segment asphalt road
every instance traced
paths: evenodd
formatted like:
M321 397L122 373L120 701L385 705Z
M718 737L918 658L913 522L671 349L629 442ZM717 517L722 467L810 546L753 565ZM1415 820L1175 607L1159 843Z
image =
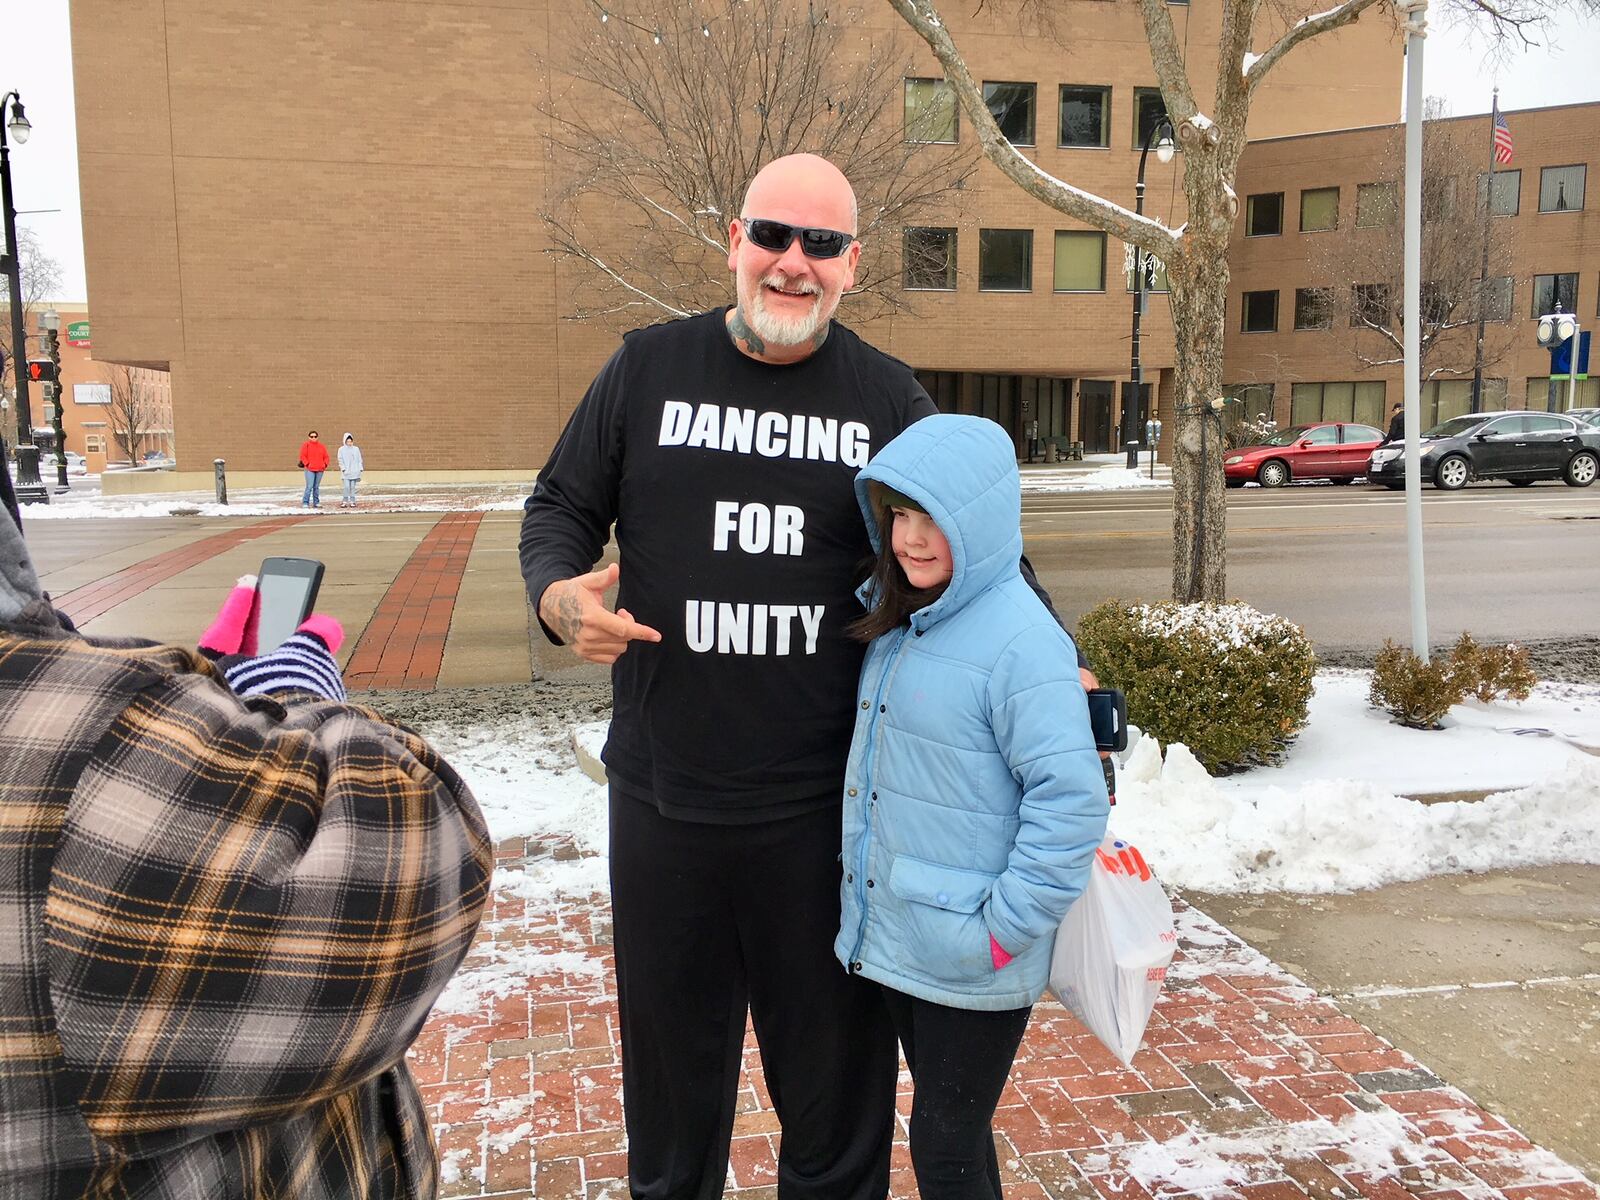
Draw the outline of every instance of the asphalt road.
M1438 645L1468 630L1481 640L1560 640L1593 636L1600 631L1600 488L1575 490L1556 483L1515 489L1503 484L1482 484L1455 493L1423 492L1423 518L1429 640ZM1356 486L1309 485L1273 490L1252 488L1228 493L1228 596L1296 621L1322 650L1375 649L1386 638L1408 644L1411 626L1403 494ZM1110 596L1151 601L1171 598L1171 492L1026 496L1023 521L1026 553L1069 622Z

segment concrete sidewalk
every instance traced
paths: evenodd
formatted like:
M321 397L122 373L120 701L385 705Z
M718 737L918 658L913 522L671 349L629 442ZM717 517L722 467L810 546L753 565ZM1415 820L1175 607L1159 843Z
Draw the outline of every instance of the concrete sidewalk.
M1141 1200L1149 1196L1246 1197L1261 1200L1425 1197L1429 1200L1598 1200L1600 1192L1579 1170L1550 1154L1220 926L1179 901L1180 951L1132 1069L1126 1069L1056 1003L1038 1004L994 1123L1008 1200ZM447 1196L620 1200L628 1195L608 908L600 895L534 907L502 890L459 977L460 989L435 1011L410 1057L438 1137ZM727 1195L750 1200L774 1200L778 1125L748 1034ZM515 839L500 844L498 870L537 872L540 863L577 855L566 839ZM891 1195L900 1200L916 1196L905 1140L910 1081L904 1072Z

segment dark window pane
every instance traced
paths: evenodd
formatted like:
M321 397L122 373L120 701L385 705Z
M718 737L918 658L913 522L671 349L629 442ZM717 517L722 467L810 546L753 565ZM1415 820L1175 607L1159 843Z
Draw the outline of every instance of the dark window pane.
M984 86L985 103L1007 140L1013 145L1035 145L1035 87L1034 83L986 82Z
M1559 304L1561 312L1576 313L1578 276L1574 273L1534 275L1532 316L1536 317L1554 312Z
M1060 146L1104 147L1109 145L1110 89L1104 87L1063 85L1060 90Z
M1247 201L1246 236L1277 236L1282 234L1283 192L1250 195Z
M1392 323L1394 315L1393 302L1390 287L1386 284L1356 284L1352 290L1351 326L1369 325L1386 326Z
M1026 291L1031 289L1032 230L979 230L980 243L979 290Z
M1484 310L1484 321L1502 322L1511 320L1513 288L1513 281L1511 277L1493 277L1483 281L1481 292Z
M1332 298L1327 288L1302 288L1295 291L1294 329L1299 330L1319 330L1331 328Z
M904 286L909 289L953 290L956 285L956 259L957 231L952 228L912 228L905 229L904 244Z
M1271 332L1277 329L1277 316L1278 294L1276 290L1243 292L1242 319L1242 332Z
M1137 88L1133 91L1135 100L1134 149L1142 149L1147 140L1166 117L1166 112L1163 98L1159 89L1149 88Z

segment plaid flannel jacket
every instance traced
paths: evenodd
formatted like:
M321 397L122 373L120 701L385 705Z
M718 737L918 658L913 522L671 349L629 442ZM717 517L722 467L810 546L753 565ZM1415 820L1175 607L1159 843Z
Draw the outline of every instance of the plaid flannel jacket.
M360 707L317 701L235 697L201 656L178 648L91 641L56 630L0 625L0 1200L64 1200L68 1197L233 1198L434 1197L436 1157L419 1094L402 1060L434 1001L468 950L486 900L493 853L478 806L459 777L417 736Z

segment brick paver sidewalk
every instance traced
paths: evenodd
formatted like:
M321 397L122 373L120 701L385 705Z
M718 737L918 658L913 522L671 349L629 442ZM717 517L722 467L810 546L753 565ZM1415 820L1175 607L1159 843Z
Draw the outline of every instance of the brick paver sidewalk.
M1039 1003L995 1121L1008 1200L1141 1200L1149 1196L1241 1196L1263 1200L1426 1197L1443 1200L1600 1200L1600 1192L1577 1171L1530 1142L1200 913L1180 904L1180 952L1132 1070L1126 1069L1055 1002ZM515 891L551 861L577 857L565 839L517 839L499 847L500 890L476 948L420 1037L411 1060L438 1135L447 1197L537 1197L555 1200L625 1200L627 1193L608 912L603 896L577 902L517 899ZM762 1084L753 1041L748 1039L728 1195L750 1200L775 1198L776 1119ZM903 1137L910 1080L904 1073L892 1196L917 1196Z

